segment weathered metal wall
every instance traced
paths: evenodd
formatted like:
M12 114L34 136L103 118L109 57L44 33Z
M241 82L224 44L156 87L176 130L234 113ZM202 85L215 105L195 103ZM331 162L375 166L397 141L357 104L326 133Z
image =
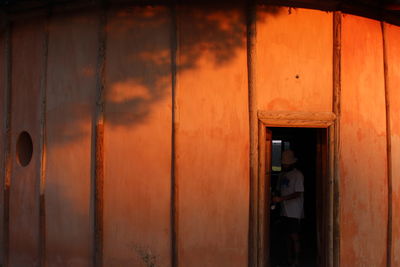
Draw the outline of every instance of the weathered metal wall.
M392 266L400 266L400 182L400 119L398 114L400 114L400 32L400 27L394 26L389 24L385 24L384 29L385 34L387 69L387 88L389 100L390 119L391 145L391 163L392 185L392 254Z
M223 7L214 9L178 8L178 25L179 40L176 106L176 176L178 188L178 253L180 266L245 266L247 262L249 171L249 137L246 54L246 39L245 14L243 8L229 8Z
M45 240L46 262L47 266L89 266L92 260L93 246L93 239L92 162L92 122L94 118L94 107L96 96L96 71L98 40L98 18L97 13L83 13L71 15L59 16L51 18L48 31L48 53L46 93L46 138L45 145L46 149L45 188L46 235Z
M388 207L387 194L387 158L385 97L382 35L380 22L351 15L343 15L342 22L342 60L341 75L342 79L341 94L340 148L341 212L341 266L386 266L387 230Z
M181 6L175 10L168 7L123 7L89 12L68 12L39 19L16 20L10 29L11 50L7 50L6 31L2 32L0 46L0 154L1 180L0 236L5 252L4 231L9 225L9 266L33 266L41 261L50 266L91 266L94 260L102 259L105 266L231 266L247 266L248 252L250 176L249 84L253 82L255 109L267 111L333 111L333 100L341 103L339 167L341 210L340 262L342 266L385 266L387 253L388 183L383 39L380 22L349 15L342 15L341 98L334 100L333 71L333 13L313 10L258 6L254 52L246 41L246 8L242 6ZM399 27L387 25L385 34L388 71L387 87L390 101L391 149L393 189L393 227L392 266L400 265L399 190L399 132L397 88L399 84ZM16 160L16 143L19 133L25 130L31 134L34 147L32 163L22 168ZM10 197L3 195L6 171L11 171ZM11 144L5 131L8 105L11 113ZM11 72L12 103L7 103L7 76ZM11 167L6 165L7 145L11 145ZM254 72L248 80L249 61ZM104 135L99 134L99 125L104 125ZM5 220L8 202L10 221ZM6 255L0 254L1 263ZM255 56L249 60L248 52Z

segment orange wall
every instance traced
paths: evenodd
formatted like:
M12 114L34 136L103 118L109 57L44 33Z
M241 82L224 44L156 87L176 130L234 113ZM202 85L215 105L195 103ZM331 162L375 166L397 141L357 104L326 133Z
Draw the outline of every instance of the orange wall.
M400 164L399 166L400 158L400 119L398 115L400 112L400 49L399 45L400 41L400 27L387 24L385 26L385 32L388 72L388 91L390 98L390 113L391 133L392 181L393 199L392 203L393 207L392 221L393 229L392 240L393 244L392 251L392 266L400 266Z
M171 87L170 36L171 22L170 11L166 8L136 7L128 9L112 11L108 14L107 37L104 146L105 159L104 196L104 266L149 266L153 263L160 266L169 266L171 252L170 243L171 236L170 221L171 155L172 109Z
M341 266L386 266L387 186L386 123L383 66L382 38L380 23L372 20L344 14L342 24L342 59L341 72L342 78L341 101L340 150L341 240Z
M39 258L39 189L41 156L40 147L41 129L40 122L41 104L40 93L43 65L43 52L44 32L43 21L37 19L33 21L23 21L13 24L12 43L12 51L19 51L12 54L12 111L11 132L12 137L11 150L12 170L11 177L10 200L10 266L30 266L38 264ZM16 142L19 135L22 131L29 131L33 141L33 154L31 162L26 167L22 167L16 160Z
M256 83L257 105L260 110L313 111L332 111L332 40L333 36L332 13L305 9L297 9L282 7L260 7L257 14L256 61Z
M104 266L171 266L171 225L172 101L176 103L175 124L175 176L177 183L178 254L180 266L247 266L248 255L249 185L249 135L248 86L245 6L215 6L211 8L196 6L178 8L177 79L175 100L172 99L172 78L171 54L174 25L171 10L166 7L137 7L109 9L107 14L105 70L104 183ZM99 14L73 13L55 14L50 20L49 31L46 108L46 180L45 189L46 265L89 266L93 261L94 117L96 100L99 26ZM384 93L382 35L379 22L344 14L342 34L342 77L340 136L341 266L386 266L387 188L385 102ZM255 47L255 81L257 109L269 111L332 111L332 64L333 36L332 13L313 10L266 7L259 7L257 13L257 33ZM31 266L39 262L39 211L41 90L45 38L43 21L37 18L33 21L16 21L12 28L12 169L10 203L10 266ZM393 183L393 263L400 266L400 213L400 170L398 165L400 149L400 122L397 118L400 101L396 96L400 81L398 65L400 28L388 25L387 34L391 104ZM16 163L15 147L18 134L25 129L32 135L34 147L33 161L25 168ZM0 85L0 168L4 157L4 87ZM0 84L4 84L4 48L0 43Z
M245 14L234 8L205 9L183 7L178 11L179 37L178 72L177 79L176 164L176 177L178 185L178 210L179 216L178 225L179 265L184 266L247 266L247 255L249 180L249 148L248 109L245 25Z
M46 207L46 266L58 266L62 265L75 266L91 266L92 257L93 209L91 209L92 163L92 124L96 94L96 72L98 37L98 16L83 13L78 15L60 16L55 17L50 21L49 35L46 116L46 187L45 191Z

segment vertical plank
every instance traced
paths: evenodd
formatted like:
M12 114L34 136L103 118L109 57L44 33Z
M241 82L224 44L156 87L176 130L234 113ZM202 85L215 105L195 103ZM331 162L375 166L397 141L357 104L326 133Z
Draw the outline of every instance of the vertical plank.
M266 266L268 258L265 252L269 251L269 247L267 245L267 241L269 237L267 231L267 224L269 227L269 221L267 221L267 211L269 206L267 204L267 185L269 189L269 187L266 182L266 158L270 156L271 150L270 143L272 142L271 138L271 134L269 131L267 137L266 134L267 129L260 120L258 123L258 191L258 197L257 195L258 203L258 229L257 248L258 266ZM269 146L267 150L267 145ZM268 140L265 139L268 137Z
M9 266L34 266L39 264L39 196L41 157L40 137L41 103L40 92L43 61L43 42L45 35L43 19L36 18L34 22L29 20L15 22L12 34L12 92L13 96L11 110L12 115L11 130L11 159L12 165L10 187L10 216L9 220L10 242L10 252ZM24 131L28 132L32 138L33 146L33 153L30 162L27 166L22 166L17 160L16 146L19 135Z
M96 66L98 39L97 33L98 19L94 13L78 13L73 15L57 15L52 18L49 30L48 64L46 106L46 137L45 141L46 153L46 163L45 167L46 179L45 199L46 215L46 265L50 267L63 265L72 266L91 266L93 249L93 220L91 168L91 161L92 123L94 115L94 105L96 97Z
M171 136L172 129L171 90L171 10L167 7L157 6L155 7L138 7L110 10L107 19L107 48L105 104L104 149L104 266L170 266L171 262Z
M388 112L388 123L389 127L388 136L390 136L391 149L390 159L391 165L388 173L391 174L391 180L392 194L389 200L391 200L391 207L392 212L391 216L392 220L391 224L392 228L392 233L387 235L391 238L390 258L391 266L400 266L400 180L400 165L398 164L400 161L400 119L398 115L400 111L400 49L399 45L400 39L400 27L398 26L387 24L385 22L383 32L385 40L385 55L386 73L385 77L386 81Z
M388 72L387 57L387 53L386 36L385 23L381 22L382 37L383 49L383 55L384 77L385 100L386 122L386 132L387 154L387 197L388 205L387 212L388 210L387 217L387 259L386 259L388 267L392 267L392 212L393 214L392 207L392 167L391 136L390 105L389 82Z
M181 6L178 13L179 31L177 110L179 119L176 140L177 168L176 173L179 180L179 261L181 266L245 266L248 262L248 256L249 168L249 133L247 64L246 45L246 17L243 6L227 5L209 7L205 6Z
M258 247L258 251L257 255L258 259L258 266L269 266L270 262L270 234L269 230L270 216L270 203L271 197L270 192L272 152L272 131L265 126L262 122L258 122L258 153L259 157L258 164L259 162L258 173Z
M332 28L332 13L309 9L266 6L260 6L257 11L256 73L257 105L258 110L279 111L332 111L332 106Z
M3 246L4 256L4 266L9 266L9 244L10 246L9 238L10 234L9 227L9 219L10 215L9 211L10 189L11 169L12 165L11 156L11 105L12 99L11 76L12 59L11 56L11 26L9 21L7 21L6 26L4 40L4 59L5 81L4 85L5 91L5 104L4 109L5 115L4 120L5 118L4 154L4 197L3 195L4 203L4 208L3 212L4 218L3 232L4 236Z
M323 175L323 154L322 150L323 142L321 131L316 131L316 153L315 178L316 176L315 183L316 183L315 188L316 205L314 206L316 209L315 215L316 214L316 247L318 252L317 259L317 266L325 267L327 266L323 263L325 254L324 248L324 244L325 244L323 239L324 235L324 231L323 226L325 225L323 219L324 221L325 216L324 212L326 211L323 204L324 203L323 199L325 195L326 189L324 188Z
M4 208L5 201L4 197L5 187L5 166L6 144L6 127L7 101L7 80L5 75L7 74L6 69L6 55L5 51L7 38L7 26L5 22L1 25L0 34L0 265L4 265L4 244L5 246L4 222L5 216L4 218L5 206Z
M328 150L328 159L329 165L328 170L329 190L327 191L329 195L328 206L329 211L328 212L328 243L328 267L339 267L338 263L340 258L339 254L340 250L340 222L339 218L340 211L339 207L340 203L339 194L339 186L336 178L338 173L335 166L338 165L338 157L335 152L338 147L337 143L336 132L336 127L331 125L328 129L328 134L329 138L328 141L329 145Z
M171 7L171 96L172 100L171 102L172 106L171 111L172 111L171 146L171 267L179 267L179 259L178 255L179 247L178 239L179 233L179 196L179 184L176 178L176 130L178 126L176 122L178 121L176 110L177 102L176 104L177 66L178 36L177 6L177 5L175 1Z
M380 22L351 15L343 15L342 20L341 105L340 132L340 176L341 205L340 209L341 217L340 266L386 266L387 227L387 216L388 212L387 197L387 159L385 95L384 84L383 49Z
M106 62L107 34L107 12L104 6L98 11L98 46L97 55L96 78L96 101L95 114L93 122L94 133L92 143L92 165L94 169L92 173L93 177L94 191L94 253L93 263L94 265L100 267L104 266L104 190L105 164L104 160L105 156L104 147L104 138L105 96L105 66Z
M332 77L333 87L333 102L332 109L336 116L336 120L333 126L329 127L330 145L330 175L331 179L330 196L330 203L329 222L331 222L330 227L329 254L329 260L330 258L329 266L340 267L340 195L340 170L339 166L340 144L340 134L341 98L341 46L342 16L340 12L334 12L333 17L333 73Z
M45 146L46 138L46 105L47 95L46 97L47 89L47 74L48 52L49 23L50 17L50 10L47 10L47 14L43 17L44 29L44 34L42 42L43 59L41 63L42 63L41 70L42 73L40 81L40 90L39 94L40 100L40 129L39 136L40 134L39 144L40 150L38 151L41 156L40 160L39 177L39 248L40 266L46 266L46 218L45 195L46 169L46 144Z
M246 13L247 18L246 25L247 64L248 82L248 99L249 121L249 137L250 141L249 170L249 178L250 176L249 184L250 188L249 201L249 219L248 242L248 266L257 266L258 262L258 248L257 240L259 235L258 232L258 188L258 138L257 128L258 124L257 111L257 100L255 84L256 68L255 64L256 56L256 18L257 8L256 1L249 1Z

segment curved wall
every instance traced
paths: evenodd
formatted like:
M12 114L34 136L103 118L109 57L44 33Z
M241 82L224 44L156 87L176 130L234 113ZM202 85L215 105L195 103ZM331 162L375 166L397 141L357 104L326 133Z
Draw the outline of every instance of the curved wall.
M100 259L104 266L210 266L247 266L248 248L250 176L249 83L253 85L257 110L269 111L301 111L320 112L333 111L333 67L334 17L332 12L287 7L257 6L254 52L247 49L246 6L181 6L176 9L160 6L131 6L109 7L105 14L97 11L79 11L55 13L49 17L16 19L0 36L0 149L1 184L0 205L2 249L0 260L10 266L35 266L39 264L50 266L89 266ZM341 18L341 64L339 177L340 181L340 262L341 266L387 266L388 174L392 179L392 266L399 265L400 243L399 212L399 139L398 99L400 52L397 47L400 40L400 27L384 23L384 33L379 21L343 14ZM17 164L15 152L17 136L24 130L31 134L34 146L33 160L26 168ZM254 55L255 80L248 80L248 54ZM387 139L392 153L387 157ZM99 124L104 130L104 135L99 135ZM100 141L102 153L96 152ZM94 201L100 195L101 205ZM386 113L391 114L387 125ZM387 73L384 67L386 53ZM99 172L103 178L98 184Z
M380 22L348 15L344 15L342 21L341 113L340 130L340 142L341 216L341 265L346 265L347 262L355 262L361 266L369 265L386 266L387 222L387 155L385 94L382 35Z

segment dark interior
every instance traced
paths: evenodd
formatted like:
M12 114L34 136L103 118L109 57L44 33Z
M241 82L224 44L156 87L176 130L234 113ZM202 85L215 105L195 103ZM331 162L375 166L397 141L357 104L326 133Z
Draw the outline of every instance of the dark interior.
M280 166L280 155L282 150L289 148L293 150L298 160L296 168L300 170L304 176L304 211L305 217L302 221L301 240L301 266L305 266L310 267L317 266L318 255L317 248L317 216L316 212L317 202L317 184L316 180L317 172L317 145L318 131L324 131L324 129L304 128L269 128L272 132L272 139L274 140L272 148L272 164L270 191L266 191L272 193L276 188L277 179L280 172L276 169ZM287 261L287 254L286 243L280 222L280 209L278 204L275 209L270 211L270 266L280 266Z

